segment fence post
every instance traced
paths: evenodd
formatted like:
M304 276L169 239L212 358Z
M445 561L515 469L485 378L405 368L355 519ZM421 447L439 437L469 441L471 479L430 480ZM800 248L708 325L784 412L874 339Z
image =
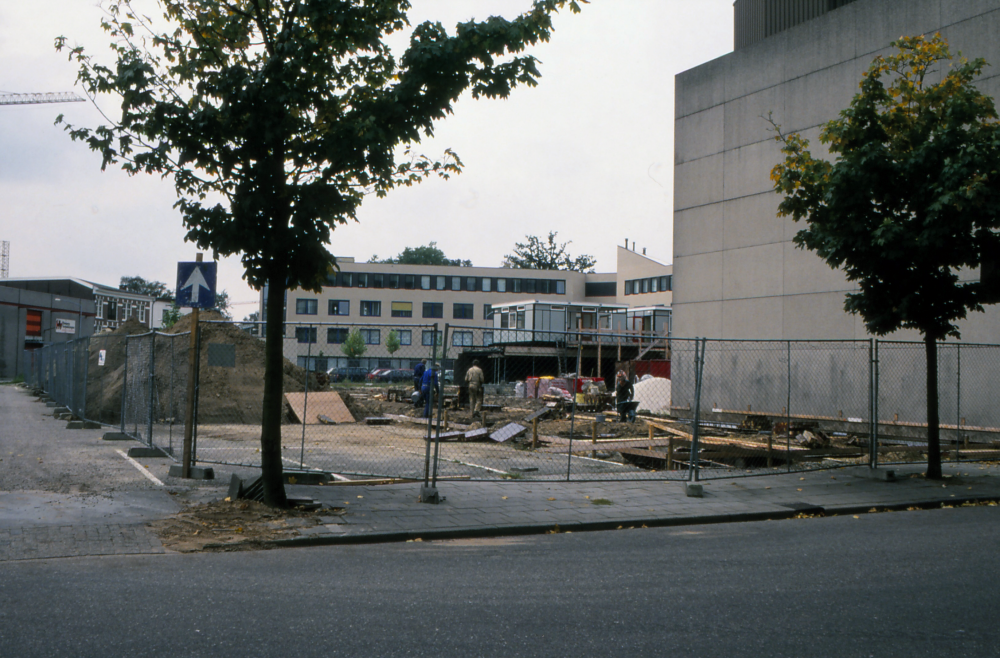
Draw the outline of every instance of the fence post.
M957 399L956 404L956 421L955 444L955 450L956 462L961 462L961 454L960 452L962 444L961 427L961 344L957 342L956 351L956 357L957 361L956 368L956 379L957 377L956 395Z
M150 339L149 386L149 390L147 416L147 428L148 446L153 448L153 411L155 395L155 347L156 335L155 330L150 334Z
M425 437L425 466L424 479L419 498L420 502L430 503L435 504L439 502L439 498L436 489L430 485L431 432L432 430L431 418L426 419L427 425L427 429ZM432 334L431 367L432 369L437 356L437 323L432 324ZM425 410L428 406L428 402L424 400ZM421 382L421 394L423 389ZM429 388L428 394L432 394Z
M571 476L572 452L572 447L575 429L576 394L577 384L582 358L582 319L581 321L581 333L577 334L578 349L576 361L574 370L575 370L570 393L571 397L571 424L567 457L567 471L566 480L570 482Z
M91 420L87 415L87 394L89 379L89 362L91 337L86 337L84 340L84 362L83 385L83 404L82 409L83 413L82 417L87 420Z
M127 399L128 377L129 349L129 336L126 335L125 340L125 359L123 368L121 412L121 433L125 433Z
M699 478L700 461L699 452L700 402L707 339L701 338L695 340L695 366L696 370L695 389L695 407L694 422L689 460L689 482L697 482ZM699 354L699 342L700 344L700 357Z
M198 413L199 409L200 383L200 350L201 344L200 321L193 326L196 334L195 347L195 374L194 403L192 423L191 466L197 462Z
M437 417L434 454L433 459L433 470L431 484L432 489L436 487L439 460L440 438L443 407L444 369L443 365L447 352L447 341L450 328L446 322L444 329L442 345L442 352L440 360L441 366L436 372L438 382L436 387L438 412ZM428 419L429 426L431 421Z
M879 388L880 380L879 365L880 361L879 356L879 340L875 337L873 340L874 347L873 372L873 392L872 396L873 406L873 433L870 439L870 453L869 462L872 469L877 468L879 459Z
M791 340L787 340L786 345L787 390L786 407L786 473L791 471L791 453L790 449L791 427L790 421L791 413L791 404L790 406L792 384L791 379ZM771 467L771 444L769 440L768 466Z
M301 420L302 426L300 453L300 468L304 469L304 447L306 427L306 422L308 406L308 398L310 370L311 352L311 330L313 327L310 323L307 327L307 357L305 371L304 397L303 416Z

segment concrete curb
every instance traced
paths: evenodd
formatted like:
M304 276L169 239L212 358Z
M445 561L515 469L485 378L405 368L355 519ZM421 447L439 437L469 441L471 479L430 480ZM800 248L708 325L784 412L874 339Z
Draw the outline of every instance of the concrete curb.
M456 528L378 532L350 535L314 535L269 541L254 540L227 544L205 544L205 550L231 550L254 545L266 548L395 543L418 539L425 541L536 535L553 533L604 531L608 530L662 527L675 527L792 519L803 513L811 515L838 516L896 511L905 511L910 508L933 509L945 506L957 506L967 503L1000 502L996 496L982 496L903 503L824 507L817 506L799 510L795 509L671 518L637 518L612 521L574 522L563 524L527 524L504 526L490 525Z

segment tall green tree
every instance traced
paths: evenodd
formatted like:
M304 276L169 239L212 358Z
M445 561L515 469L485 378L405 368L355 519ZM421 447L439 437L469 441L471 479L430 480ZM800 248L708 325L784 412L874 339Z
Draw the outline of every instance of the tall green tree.
M460 23L452 33L439 23L425 22L413 28L407 49L396 58L385 39L408 26L406 0L159 0L166 27L158 27L127 0L109 0L103 27L112 39L113 64L106 65L78 46L68 50L79 66L78 81L92 98L107 94L118 96L121 115L96 128L67 126L73 139L82 140L103 156L102 167L119 163L129 174L148 173L173 177L187 239L223 255L241 254L247 282L256 289L267 286L267 331L261 437L261 461L265 503L274 506L286 504L281 477L282 346L283 296L287 287L318 290L335 260L327 249L333 228L354 219L366 193L383 196L399 185L412 185L432 175L447 177L460 171L461 161L449 150L440 160L418 156L410 148L453 110L453 105L466 90L474 97L504 98L518 85L535 86L540 75L536 59L525 50L550 38L553 14L565 7L579 12L578 0L534 0L523 14L512 20L497 17ZM66 50L66 38L58 38L55 46Z
M993 101L974 85L986 64L983 59L959 60L946 70L945 65L952 58L945 40L939 36L903 38L893 44L897 53L875 58L850 106L823 127L820 138L833 156L832 162L813 156L801 135L778 136L785 158L770 174L778 193L784 195L778 214L807 222L793 239L799 247L812 250L834 268L840 268L859 290L846 295L845 310L861 316L869 333L881 336L900 329L918 330L924 338L927 368L928 478L941 478L938 400L937 343L949 336L961 337L956 322L992 299L988 285L966 273L992 261L1000 246L1000 126Z
M380 260L376 254L369 259L368 263L430 265L471 267L473 263L469 260L453 259L447 258L443 251L437 247L437 242L431 242L427 245L414 248L407 247L397 256Z
M124 276L120 278L119 289L128 292L150 296L156 299L162 299L170 301L174 301L174 291L168 288L167 284L159 281L151 280L147 280L139 276Z
M534 269L545 270L567 270L583 272L593 272L596 264L594 257L590 255L583 255L573 258L566 249L570 242L559 244L555 240L557 232L550 232L544 241L536 236L526 236L526 243L516 243L514 253L505 256L502 266L506 268Z

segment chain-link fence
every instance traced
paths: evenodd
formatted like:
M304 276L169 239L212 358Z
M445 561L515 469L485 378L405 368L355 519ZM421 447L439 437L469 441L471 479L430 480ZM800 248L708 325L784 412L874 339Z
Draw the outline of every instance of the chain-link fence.
M528 330L513 313L495 328L442 324L413 325L324 323L286 324L284 331L282 454L286 470L322 471L336 478L424 478L428 472L446 479L705 479L926 460L925 344L885 341L747 341L668 338L647 333L588 328L572 331ZM141 441L179 456L187 389L190 333L102 336L46 346L25 354L25 377L82 417L115 427ZM264 368L264 325L202 322L197 338L194 456L200 462L258 467ZM1000 456L1000 417L990 380L1000 369L1000 345L942 344L938 347L942 454L944 460L992 460Z
M159 447L172 455L183 431L183 416L187 379L190 333L166 334L150 332L142 335L103 334L26 350L24 375L27 383L45 390L55 401L68 408L76 417L115 428L152 447Z

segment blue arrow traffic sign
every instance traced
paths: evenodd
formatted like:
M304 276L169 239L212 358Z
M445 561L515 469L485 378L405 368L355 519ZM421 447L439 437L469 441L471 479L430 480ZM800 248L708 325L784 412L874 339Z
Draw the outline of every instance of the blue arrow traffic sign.
M216 303L216 282L217 264L213 262L178 262L176 298L178 307L205 308L213 308Z

